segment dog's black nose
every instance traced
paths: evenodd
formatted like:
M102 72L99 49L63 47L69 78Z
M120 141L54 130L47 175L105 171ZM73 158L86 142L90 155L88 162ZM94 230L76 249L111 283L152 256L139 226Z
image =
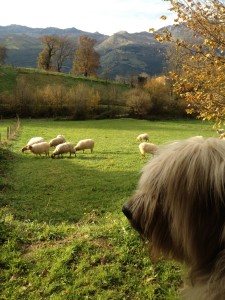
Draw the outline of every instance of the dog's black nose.
M130 220L132 219L132 214L130 210L129 209L128 205L126 204L125 204L122 209L122 211L126 217Z

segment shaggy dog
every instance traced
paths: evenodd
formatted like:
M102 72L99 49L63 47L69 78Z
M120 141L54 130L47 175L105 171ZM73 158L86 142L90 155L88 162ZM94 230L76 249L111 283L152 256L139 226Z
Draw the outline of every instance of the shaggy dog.
M171 257L186 264L189 269L188 284L191 288L185 289L184 299L201 300L219 300L225 299L225 141L214 138L205 139L201 137L195 137L186 140L175 142L162 148L144 167L137 189L132 198L123 207L123 212L137 231L148 240L150 255Z

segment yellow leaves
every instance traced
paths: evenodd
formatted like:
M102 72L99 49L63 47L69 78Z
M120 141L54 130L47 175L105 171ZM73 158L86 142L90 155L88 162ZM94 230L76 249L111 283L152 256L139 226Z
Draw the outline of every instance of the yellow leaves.
M214 120L216 123L225 118L225 50L225 6L223 1L203 1L199 0L171 1L172 9L176 14L174 21L177 25L183 21L187 21L183 25L187 34L179 39L167 32L162 32L161 35L156 36L160 42L173 42L174 48L174 55L168 55L168 59L171 65L171 70L170 75L173 82L173 91L177 94L180 99L184 99L190 105L187 109L187 113L195 113L199 118L207 120ZM163 15L160 19L167 19Z
M164 15L163 14L160 18L160 19L165 20L168 18Z
M156 34L154 37L157 41L161 43L164 42L164 38L159 34Z
M208 120L209 122L212 118L212 116L211 115L207 115L207 116L202 119L204 120Z
M149 32L152 33L156 32L155 31L155 29L153 28L149 28Z
M171 32L170 32L166 29L164 30L163 30L161 34L155 34L154 38L159 42L161 43L167 41L171 41L172 36Z
M192 114L194 112L193 109L186 109L187 114Z
M185 88L186 88L187 92L188 91L192 90L193 86L191 84L187 84Z
M170 73L169 71L169 74L172 79L177 81L178 80L178 76L175 72L171 71Z

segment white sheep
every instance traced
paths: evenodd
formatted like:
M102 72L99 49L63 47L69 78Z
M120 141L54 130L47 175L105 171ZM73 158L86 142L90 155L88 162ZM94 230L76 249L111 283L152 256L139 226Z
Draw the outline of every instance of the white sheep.
M49 156L50 144L47 142L39 142L41 143L37 143L29 146L29 150L34 154L42 156L40 155L43 153L45 153L45 156Z
M58 155L58 158L60 154L62 158L62 154L69 153L71 158L71 154L74 153L76 157L76 151L74 149L74 144L70 142L66 142L58 145L57 145L51 156L53 158L55 158L56 155Z
M140 144L139 147L140 152L143 158L144 156L145 158L145 153L149 153L153 155L154 155L159 148L157 145L150 143L144 142Z
M50 143L50 147L59 145L60 144L65 143L66 141L65 137L61 135L57 135L57 136L58 137L51 139L49 143Z
M39 142L44 142L44 138L40 137L35 137L31 138L28 142L27 145L22 148L22 152L29 150L29 146L33 145L34 144L41 143Z
M83 150L83 154L85 149L90 149L92 154L95 143L93 139L83 139L85 140L80 140L76 145L74 148L75 151L78 151Z
M147 141L145 142L149 141L149 135L146 133L142 133L144 134L140 134L136 139L138 141Z

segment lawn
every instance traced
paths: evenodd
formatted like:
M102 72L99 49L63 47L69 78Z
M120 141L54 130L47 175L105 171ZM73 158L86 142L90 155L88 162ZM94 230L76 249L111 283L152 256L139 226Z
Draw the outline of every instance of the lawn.
M121 206L129 197L135 188L141 169L149 158L141 159L136 138L139 133L146 132L150 134L150 142L160 145L167 142L185 138L195 135L212 136L217 134L208 123L194 122L153 122L129 120L119 120L88 121L78 122L56 122L49 120L29 120L21 122L21 133L12 148L16 158L13 164L12 176L14 184L14 189L8 193L3 204L14 207L16 216L25 219L57 223L62 221L71 222L77 221L83 216L84 212L89 212L94 208L104 212L120 211ZM92 138L96 141L93 155L87 149L86 153L78 152L76 158L65 155L63 159L48 159L38 157L28 152L22 153L21 149L31 137L42 136L47 141L59 134L64 135L67 141L75 143L81 139Z
M205 137L218 136L211 123L199 121L170 121L152 122L140 120L122 119L116 120L81 121L22 120L19 134L4 154L4 181L0 199L1 205L1 244L0 299L137 299L176 299L177 293L182 285L181 279L183 267L173 262L161 260L153 263L139 237L129 225L121 210L122 205L129 199L135 189L142 168L151 156L141 157L136 139L137 135L146 132L150 135L150 142L160 145L200 134ZM78 153L70 158L67 154L62 158L48 158L36 156L28 152L22 153L21 149L32 136L43 136L47 141L59 134L64 135L67 140L75 143L80 139L91 138L95 140L94 154L87 151Z

